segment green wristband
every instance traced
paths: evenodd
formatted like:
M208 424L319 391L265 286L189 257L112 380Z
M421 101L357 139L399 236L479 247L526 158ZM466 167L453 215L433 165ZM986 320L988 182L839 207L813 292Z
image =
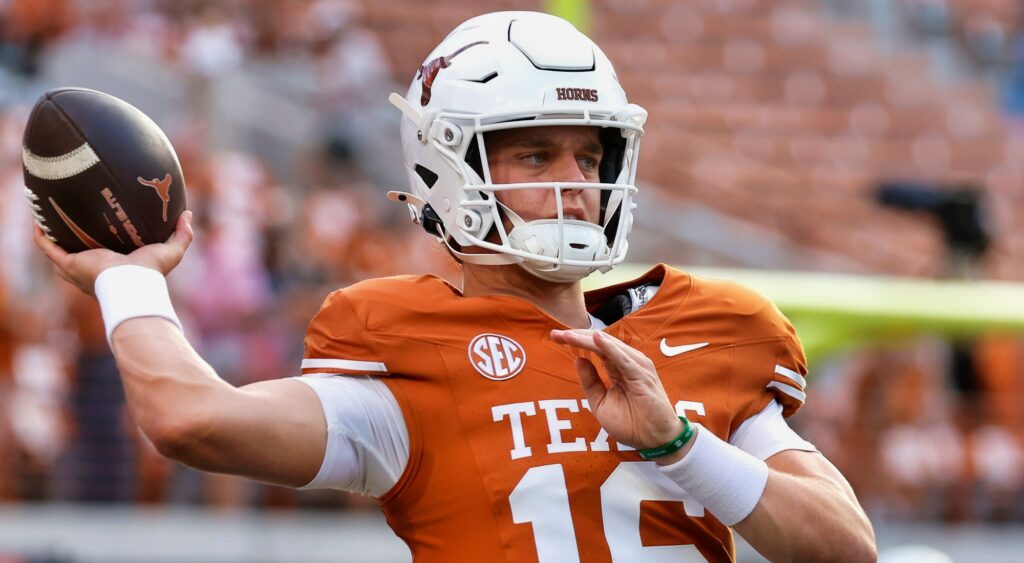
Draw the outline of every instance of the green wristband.
M684 427L683 431L675 438L669 442L661 446L654 448L638 450L638 452L643 459L648 460L664 456L676 452L685 446L690 440L694 433L694 429L688 420L683 416L678 416L679 420L683 423Z

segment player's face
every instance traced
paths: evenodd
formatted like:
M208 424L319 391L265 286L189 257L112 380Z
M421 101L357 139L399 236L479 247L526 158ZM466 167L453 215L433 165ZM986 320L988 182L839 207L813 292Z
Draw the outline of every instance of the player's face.
M489 133L486 140L487 156L493 183L498 184L538 182L599 182L599 166L603 153L597 128L585 126L550 126L502 130ZM557 218L557 210L554 191L550 189L530 189L497 191L497 198L527 221ZM566 189L562 191L563 217L599 223L600 191L593 189Z

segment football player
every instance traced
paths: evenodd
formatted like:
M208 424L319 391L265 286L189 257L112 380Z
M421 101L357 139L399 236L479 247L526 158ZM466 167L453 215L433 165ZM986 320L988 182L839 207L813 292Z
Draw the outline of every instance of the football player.
M408 543L416 561L644 562L734 559L733 528L770 560L874 560L875 546L871 526L845 479L815 448L794 433L783 420L804 404L806 365L798 339L788 321L764 298L730 282L700 279L661 264L636 281L584 294L579 281L595 270L607 271L625 258L632 220L638 152L647 112L628 101L607 58L593 42L562 19L539 13L507 12L474 17L449 34L417 70L407 95L390 97L402 114L401 136L410 189L388 196L407 205L413 218L463 265L461 288L429 275L369 280L330 294L308 328L301 377L234 388L220 379L183 338L162 277L177 264L192 238L186 212L168 243L147 246L126 257L99 249L68 256L37 231L37 242L69 281L98 297L135 419L163 454L197 467L298 487L330 487L376 496L396 533Z

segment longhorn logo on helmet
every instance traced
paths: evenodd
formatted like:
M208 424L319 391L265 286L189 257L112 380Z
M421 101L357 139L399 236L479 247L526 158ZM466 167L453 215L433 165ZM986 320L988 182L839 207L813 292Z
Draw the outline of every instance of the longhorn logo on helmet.
M430 101L432 94L431 90L433 82L441 69L448 68L451 64L451 60L458 55L471 47L482 44L488 44L488 41L477 41L466 45L458 49L449 55L435 58L425 63L417 72L416 79L422 79L422 90L420 102L422 106L426 106Z

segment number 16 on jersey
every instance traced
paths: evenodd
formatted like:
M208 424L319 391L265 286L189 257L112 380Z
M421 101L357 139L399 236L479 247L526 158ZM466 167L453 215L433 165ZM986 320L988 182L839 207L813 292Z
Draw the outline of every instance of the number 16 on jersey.
M601 515L605 537L613 561L627 563L675 563L705 560L694 545L642 546L640 531L641 501L676 501L683 502L687 516L700 517L704 515L704 508L658 470L654 462L621 462L601 486ZM539 563L580 563L580 557L576 539L564 469L561 463L531 467L520 480L509 497L514 522L518 524L532 523Z

